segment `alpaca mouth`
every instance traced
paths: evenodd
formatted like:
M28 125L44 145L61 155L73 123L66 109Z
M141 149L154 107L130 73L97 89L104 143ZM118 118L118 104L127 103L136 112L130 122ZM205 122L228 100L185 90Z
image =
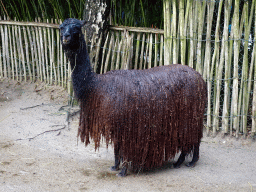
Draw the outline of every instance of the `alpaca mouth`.
M64 44L66 45L70 43L70 41L66 39L64 39L63 41L63 45Z

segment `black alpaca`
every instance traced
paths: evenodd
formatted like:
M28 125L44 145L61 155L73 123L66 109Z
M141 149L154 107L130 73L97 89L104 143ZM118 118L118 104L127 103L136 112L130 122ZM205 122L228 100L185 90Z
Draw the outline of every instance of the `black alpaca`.
M73 85L76 97L80 102L81 111L78 135L87 146L92 138L95 143L95 150L100 146L101 137L105 138L107 146L109 142L114 142L115 165L111 168L118 171L121 159L123 162L123 167L119 175L124 177L127 173L128 163L133 171L137 171L162 166L164 162L170 160L181 150L181 155L173 167L179 167L185 159L185 156L193 151L193 159L187 166L194 166L199 158L199 147L202 136L203 126L203 118L207 94L206 89L206 85L200 74L188 66L180 65L174 65L164 66L143 70L121 70L111 71L101 75L94 73L91 67L89 57L86 48L86 44L81 29L85 22L70 18L65 20L60 26L61 41L64 50L71 64Z

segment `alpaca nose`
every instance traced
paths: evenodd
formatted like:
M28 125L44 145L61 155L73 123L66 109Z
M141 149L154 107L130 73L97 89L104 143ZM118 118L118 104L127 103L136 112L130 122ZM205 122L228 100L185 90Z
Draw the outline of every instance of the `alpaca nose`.
M63 42L64 44L68 44L71 40L71 35L69 34L64 34L63 37Z

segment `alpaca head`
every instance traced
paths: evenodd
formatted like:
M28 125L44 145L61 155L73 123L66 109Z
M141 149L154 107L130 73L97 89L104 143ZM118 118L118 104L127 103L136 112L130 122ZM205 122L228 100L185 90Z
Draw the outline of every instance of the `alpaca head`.
M85 23L86 23L85 21L81 21L73 18L68 18L61 24L59 28L60 30L61 41L64 51L68 51L75 52L80 48L81 43L80 38L83 37L82 30L81 30Z

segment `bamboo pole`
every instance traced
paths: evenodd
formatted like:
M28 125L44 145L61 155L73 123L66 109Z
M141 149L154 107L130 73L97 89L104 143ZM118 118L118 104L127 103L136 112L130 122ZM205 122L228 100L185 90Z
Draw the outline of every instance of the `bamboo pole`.
M202 6L199 2L198 6L199 5L198 9L199 7L199 13L198 22L199 20L198 29L198 34L197 51L197 59L196 70L201 74L203 74L203 70L202 65L203 67L202 60L202 37L203 33L204 19L205 12L206 6L206 1L203 1L203 2ZM218 3L221 4L222 4L223 0L222 0Z
M25 63L27 66L28 71L30 80L32 79L32 76L30 64L29 52L29 48L28 43L29 45L27 35L27 28L26 30L25 26L23 26L24 37L25 45L26 59L26 63Z
M49 59L48 54L49 56L48 52L48 48L47 47L49 46L48 41L49 41L47 37L47 34L46 29L47 28L43 27L43 34L44 50L45 66L45 71L46 77L45 81L46 81L48 85L50 83L49 76Z
M139 69L143 69L143 63L144 57L144 53L145 39L145 34L144 32L142 39L141 53L140 56L140 64Z
M155 42L154 46L155 44L154 51L155 49L154 57L155 55L154 60L154 67L158 66L158 59L157 61L158 57L158 46L159 48L158 43L158 34L155 34Z
M43 77L41 68L42 66L42 56L41 58L42 53L40 43L39 28L40 27L35 27L35 41L37 46L36 51L36 58L38 58L37 67L37 71L38 79L40 79L40 81L43 81Z
M141 33L138 33L137 36L136 46L135 61L134 69L138 69L138 63L139 55L139 51L140 43Z
M31 57L31 69L32 67L31 72L31 79L33 83L35 80L35 63L34 48L34 43L32 42L31 29L30 27L26 27L27 32L28 36L30 51L29 50Z
M19 73L18 72L18 68L17 57L18 59L17 52L16 40L15 35L15 28L17 27L13 26L12 27L12 34L13 50L14 63L15 71L15 75L14 79L18 80Z
M252 138L255 135L256 131L256 57L255 59L256 55L255 56L256 52L255 50L256 48L255 40L254 43L254 49L253 53L254 58L254 62L250 63L253 65L254 65L254 79L253 92L252 109L252 125L251 132ZM254 20L254 34L256 34L256 20ZM254 13L256 16L256 3L253 5L255 6Z
M195 28L196 24L196 19L192 19L194 18L195 8L195 1L191 0L191 5L192 9L189 14L190 15L189 28L190 29L189 34L190 41L189 44L190 48L189 57L188 67L189 66L193 68L194 60L194 45L195 37L194 39L195 31L193 31L197 28Z
M10 58L9 54L10 48L8 42L9 42L8 27L7 25L4 26L5 32L5 42L7 42L6 45L6 49L5 54L6 52L6 59L7 63L6 61L7 66L6 67L7 71L7 75L9 75L6 77L11 77L11 71L10 62Z
M244 83L244 87L245 89L243 92L243 101L242 118L243 126L242 124L243 129L243 133L246 134L247 132L247 120L249 104L249 101L251 89L252 68L253 64L250 65L250 69L249 72L248 69L248 44L249 38L253 15L255 0L253 0L251 6L251 10L250 14L249 23L248 27L244 30L246 30L245 37L247 49L246 47L243 48L247 50L244 51L244 66L243 70L244 74L244 80L243 78ZM252 56L252 61L254 60L254 56ZM248 71L249 73L249 78L248 75L247 70ZM247 4L249 3L247 2L246 2ZM247 55L246 53L247 51ZM254 50L253 51L254 53Z
M238 71L239 53L239 13L239 5L240 1L239 0L235 0L234 13L233 20L234 18L234 25L231 27L234 27L234 54L233 79L233 90L232 95L233 111L233 115L232 113L233 119L233 129L238 130L239 126L238 111L238 80L239 82ZM238 137L238 135L235 136Z
M144 60L144 65L143 69L146 69L147 67L148 57L149 43L149 37L150 39L149 34L147 34L146 45L146 50L144 56L143 54Z
M179 34L180 34L181 52L180 51L181 59L181 64L185 65L184 64L186 63L185 59L186 47L186 31L185 20L184 16L185 13L184 8L185 10L184 0L180 0L179 3L179 24L180 30Z
M104 73L106 73L109 69L108 70L109 66L109 63L110 57L112 50L114 50L113 46L114 38L114 34L112 34L110 40L107 51L108 52L106 58L106 60L104 60L105 65L104 68ZM111 63L110 64L111 66Z
M118 48L119 40L120 39L116 38L114 46L112 51L111 66L110 70L114 70L115 68L116 59L117 53Z
M206 43L205 54L204 67L204 71L202 75L203 75L204 80L208 80L209 78L209 74L208 72L210 71L211 53L211 34L213 18L214 9L215 5L215 1L212 1L207 3L207 13L208 11L207 18L207 26ZM226 11L225 12L226 14Z
M149 49L148 62L148 69L152 67L152 56L153 42L153 37L152 32L149 36L149 43L148 41L149 45Z
M159 47L160 51L160 55L159 58L160 56L159 61L159 66L162 66L163 64L163 59L164 61L163 56L164 47L163 49L164 40L164 35L160 35L160 49Z
M212 119L211 120L212 109L214 112L215 107L215 103L213 103L213 110L212 107L212 97L211 99L212 87L213 76L214 66L217 70L218 63L219 53L219 37L220 19L222 7L222 4L223 0L221 0L219 5L217 21L216 26L215 35L215 39L214 52L212 57L211 68L208 75L209 77L207 84L208 94L208 98L207 117L207 126L208 128L212 126L212 122L211 124ZM216 136L217 127L212 127L213 129L213 136ZM216 101L215 98L216 95L214 93L214 97L213 100ZM215 118L218 118L218 116L216 116L212 118L214 119Z
M222 128L224 132L224 133L228 133L229 113L230 92L230 88L231 62L229 59L229 55L233 55L231 54L229 54L229 50L228 45L229 47L228 36L228 28L230 17L231 5L232 1L230 0L229 0L225 2L225 8L224 6L225 11L224 29L224 35L225 41L224 39L225 53L225 63L224 90L224 97L222 121Z
M1 73L3 77L7 77L7 68L6 70L7 63L6 58L6 54L5 52L7 51L5 45L5 41L6 43L5 39L5 35L4 30L2 24L0 28L0 29L3 46L2 47L2 55L3 61L2 63L3 67L3 71L1 66Z
M116 65L116 70L120 69L121 63L121 54L120 56L121 52L121 48L123 43L123 39L121 38L118 48L117 56Z
M105 54L107 47L108 40L109 36L109 34L108 32L105 43L104 44L103 49L102 60L100 73L102 73L100 74L104 73L104 65L105 61L104 57L105 59Z
M11 72L11 76L8 77L11 78L14 80L15 75L14 72L15 71L14 67L14 63L13 48L12 39L11 41L12 37L12 34L10 29L11 27L12 26L8 26L8 30L9 42L8 42L10 46L9 45L10 54L11 66L11 70L10 68Z
M171 61L170 59L170 63L172 63L177 64L178 62L178 41L177 36L178 38L177 33L178 29L177 24L177 4L176 0L173 0L172 3L172 12L173 10L172 19L171 35L172 43L173 47L170 46L170 50L169 51L173 50L173 57Z
M213 122L213 127L215 127L218 131L219 129L219 116L220 108L221 86L223 73L224 61L224 51L226 50L225 46L228 39L228 25L229 17L228 20L225 22L224 20L225 26L224 24L223 36L221 46L221 51L220 62L218 68L215 70L217 71L216 78L216 90L215 95L216 93L215 108ZM220 5L218 6L222 7L222 3L224 2L220 2ZM225 19L227 19L226 17Z
M53 36L51 34L51 29L49 28L47 28L48 39L48 43L49 55L48 54L49 60L49 77L48 75L49 80L49 84L52 85L53 79L53 53L52 55L53 47L54 45L52 40ZM49 23L49 21L47 18L47 23Z

